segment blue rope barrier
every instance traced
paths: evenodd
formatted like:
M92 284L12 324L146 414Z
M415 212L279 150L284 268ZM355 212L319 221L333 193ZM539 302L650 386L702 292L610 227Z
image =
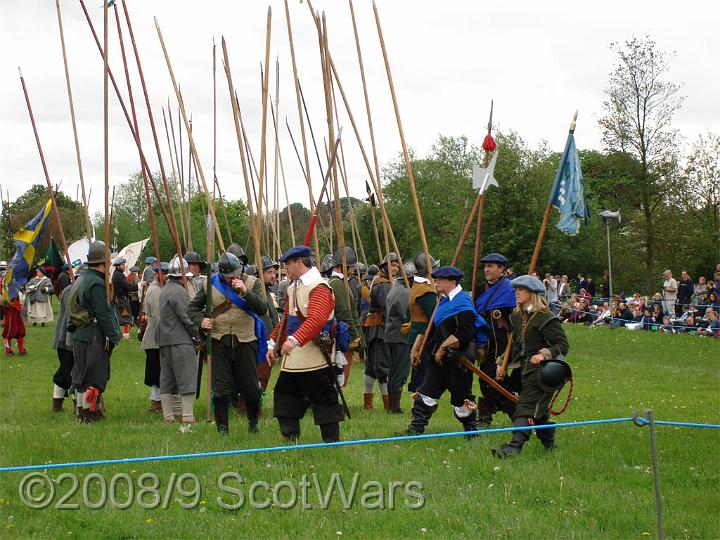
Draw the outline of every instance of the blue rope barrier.
M122 464L155 461L164 461L182 459L190 459L264 453L357 445L384 443L413 440L421 440L473 435L482 435L534 429L551 429L632 422L633 417L622 417L620 418L602 419L521 427L492 428L474 431L451 432L364 439L324 443L314 443L256 448L240 449L221 451L138 457L61 463L0 467L0 473L21 471ZM655 424L702 428L720 428L720 424L709 424L655 421ZM638 420L648 422L644 418Z

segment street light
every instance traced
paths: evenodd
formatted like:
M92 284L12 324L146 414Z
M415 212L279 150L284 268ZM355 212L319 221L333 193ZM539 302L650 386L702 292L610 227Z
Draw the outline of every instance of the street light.
M599 214L605 223L606 227L607 247L608 269L609 291L609 298L608 300L611 307L612 305L613 294L612 283L612 276L611 255L609 229L609 222L616 219L619 224L621 220L620 210L613 212L605 210Z

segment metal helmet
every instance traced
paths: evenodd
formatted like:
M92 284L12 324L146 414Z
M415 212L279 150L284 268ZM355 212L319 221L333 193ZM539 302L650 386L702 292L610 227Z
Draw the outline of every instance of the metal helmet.
M379 269L377 265L373 264L371 265L370 265L367 271L367 275L370 277L373 277L379 273Z
M389 254L385 256L383 260L379 266L380 269L387 267L388 263L388 257L390 262L394 262L399 261L398 255L393 252L390 252Z
M237 256L231 252L228 251L220 256L218 262L218 270L224 277L234 277L239 275L242 271L243 265Z
M0 270L4 270L7 269L8 265L7 261L3 260L4 261L0 261Z
M358 262L357 267L357 273L360 275L366 274L368 270L368 266L361 262Z
M258 273L257 268L255 265L245 265L244 270L244 271L247 275L251 275L257 277L258 277Z
M345 253L346 263L348 267L357 265L357 257L353 249L348 246L345 246ZM342 254L340 248L334 252L332 259L334 266L338 266L342 264Z
M272 258L266 255L262 255L264 256L261 256L261 260L262 270L264 271L272 267L276 268L277 270L279 267L279 263L275 262Z
M415 265L412 261L406 261L403 266L405 274L409 278L415 277L417 274L417 269Z
M182 259L176 255L171 260L168 265L168 277L182 277L183 269L187 278L193 275L188 271L188 265L187 261L183 257Z
M416 255L413 261L417 270L417 275L421 275L423 276L428 273L427 268L425 254L423 251L419 251ZM430 255L431 268L431 272L436 271L440 266L440 261L435 259Z
M198 264L201 270L207 269L207 262L202 260L200 256L197 252L193 251L188 251L184 257L187 263L191 263Z
M322 273L326 273L330 271L335 266L334 259L333 255L327 254L322 260L319 270Z
M558 357L550 360L546 361L541 364L541 368L537 371L538 375L538 385L544 392L551 392L560 389L566 381L572 377L572 372L568 363Z
M243 248L237 243L233 243L227 248L226 252L231 254L235 256L243 264L248 264L248 258Z
M99 264L105 262L105 242L98 240L91 243L89 247L87 259L87 264Z

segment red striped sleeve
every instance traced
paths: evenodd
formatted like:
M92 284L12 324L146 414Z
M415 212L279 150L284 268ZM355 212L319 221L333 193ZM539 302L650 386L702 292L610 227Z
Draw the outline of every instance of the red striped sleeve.
M301 347L311 341L321 330L326 324L331 313L335 307L335 301L332 293L332 289L328 286L321 285L314 288L310 294L308 308L308 317L292 335L298 342Z
M283 339L286 334L286 327L284 333L283 331L283 336L277 336L279 328L282 322L282 316L279 321L274 328L269 338L269 339L274 341L276 343L282 343ZM289 300L286 298L284 309L283 313L285 317L287 317L289 308Z

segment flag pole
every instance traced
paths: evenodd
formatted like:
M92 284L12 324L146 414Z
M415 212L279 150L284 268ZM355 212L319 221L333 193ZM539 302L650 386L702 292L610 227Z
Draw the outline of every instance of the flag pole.
M570 125L569 131L562 157L552 186L540 229L529 268L528 269L528 274L532 274L535 270L539 255L540 250L552 207L552 203L559 183L563 173L564 165L566 161L569 150L570 143L576 126L578 111L576 110ZM498 378L504 378L510 358L510 353L513 341L513 337L511 332L499 369L500 374Z
M57 225L65 256L66 261L69 267L72 267L71 261L58 209L55 195L50 178L35 121L26 85L20 68L18 68L19 75L27 107L37 146L47 185L48 196L52 201L53 215Z
M567 156L572 136L576 126L578 111L576 111L571 122L565 148L554 181L549 197L548 203L544 214L541 226L536 242L531 262L528 270L528 274L532 274L535 270L544 236L552 207L552 202L559 183L563 173L564 166Z
M484 220L485 193L482 189L478 196L480 200L478 211L473 264L472 285L471 299L476 300L477 283L479 268L479 261L482 235ZM489 119L487 127L487 135L491 135L492 129L493 106L493 102L491 99L491 107ZM490 147L486 147L484 156L483 167L487 169L490 159Z
M70 79L62 19L60 4L60 0L56 0L56 6L61 45L63 56L66 84L74 139L82 199L82 203L84 208L84 215L86 230L88 241L92 239L92 229L90 221L88 203L86 195L82 163L80 151L73 97Z

